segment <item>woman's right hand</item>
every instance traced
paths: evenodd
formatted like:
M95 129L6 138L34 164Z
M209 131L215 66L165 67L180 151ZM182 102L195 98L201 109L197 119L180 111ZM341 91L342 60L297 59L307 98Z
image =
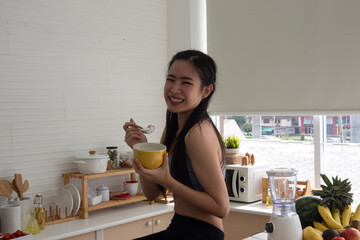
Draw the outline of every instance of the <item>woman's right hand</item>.
M124 126L123 124L123 128L126 132L124 141L128 144L129 147L133 148L134 145L138 143L147 142L147 139L145 135L141 132L139 128L133 127L137 125L131 117L130 122L125 122Z

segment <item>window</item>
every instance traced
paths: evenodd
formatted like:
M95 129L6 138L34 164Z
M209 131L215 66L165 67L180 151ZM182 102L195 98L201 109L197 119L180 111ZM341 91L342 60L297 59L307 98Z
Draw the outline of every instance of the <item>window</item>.
M269 168L280 167L291 167L298 170L298 181L310 180L312 188L315 188L315 181L320 182L320 172L325 174L330 178L338 175L343 180L347 178L352 182L352 189L354 204L359 204L358 199L360 199L360 185L355 183L360 181L360 138L360 115L344 115L340 116L334 115L321 116L305 115L297 116L214 116L213 118L221 133L225 135L239 135L242 140L240 144L240 149L242 153L254 153L257 163L269 164ZM316 146L320 146L321 154L321 158L315 153ZM314 134L323 132L323 138L318 139ZM315 123L319 118L319 126ZM321 166L320 170L315 166Z

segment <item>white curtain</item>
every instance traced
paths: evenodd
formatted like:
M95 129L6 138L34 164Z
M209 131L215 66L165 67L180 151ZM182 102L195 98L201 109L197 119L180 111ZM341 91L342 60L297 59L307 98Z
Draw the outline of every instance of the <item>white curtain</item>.
M207 52L216 60L218 67L218 88L210 107L210 113L217 114L311 113L318 114L338 112L355 113L360 113L360 1L356 0L241 0L207 0Z

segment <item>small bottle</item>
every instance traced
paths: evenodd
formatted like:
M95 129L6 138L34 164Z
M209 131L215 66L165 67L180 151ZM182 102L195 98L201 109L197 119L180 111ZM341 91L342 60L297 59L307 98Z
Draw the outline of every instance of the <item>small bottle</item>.
M45 212L43 207L42 206L42 195L43 194L40 193L36 194L34 201L35 206L34 209L36 219L39 225L40 229L45 229Z
M270 189L267 190L266 203L266 207L271 208L272 206L272 200L270 192Z
M31 211L30 219L29 220L26 228L26 232L32 234L36 234L40 232L40 227L36 218L35 213L34 211Z

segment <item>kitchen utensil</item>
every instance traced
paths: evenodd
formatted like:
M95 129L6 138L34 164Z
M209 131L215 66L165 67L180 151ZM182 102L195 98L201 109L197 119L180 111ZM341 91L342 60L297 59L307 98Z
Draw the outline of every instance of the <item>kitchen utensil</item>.
M98 204L102 202L103 195L98 195L94 197L89 197L88 200L88 204L89 206L93 206Z
M290 235L292 240L303 240L302 232L302 228L298 214L296 212L295 204L297 185L297 170L293 169L285 168L277 168L266 171L269 179L269 183L273 206L273 212L269 222L266 224L265 228L268 233L268 240L288 239Z
M93 173L101 173L106 172L108 157L107 155L90 155L86 156L81 156L77 157L78 160L73 162L78 164L77 165L80 173L90 174Z
M16 174L16 173L14 174L15 180L15 184L18 191L17 193L18 193L20 199L22 200L24 199L23 197L23 193L28 190L29 186L29 184L27 180L25 180L24 184L22 181L22 175L20 174Z
M11 200L8 201L9 205L20 205L21 207L21 229L22 231L26 231L26 228L29 221L30 217L31 210L33 206L33 199L32 199L29 197L24 197L23 201L22 199L21 201L20 198L18 198Z
M73 199L73 203L74 215L76 215L78 213L80 206L81 201L80 194L78 190L74 185L69 183L70 184L65 185L63 189L64 189L68 190L71 194Z
M124 189L126 192L127 190L129 194L133 196L135 196L137 194L138 188L138 181L124 181L123 183Z
M163 161L164 154L166 153L166 146L162 144L156 143L138 143L133 146L134 158L139 160L144 167L150 169L155 169L161 166Z
M146 134L150 134L155 130L155 126L153 125L148 125L147 128L144 128L140 126L136 125L134 125L134 127L139 128L141 132L145 133Z
M12 182L12 186L13 190L17 193L18 198L20 199L20 195L19 190L18 190L16 185L15 178L14 178Z
M21 206L19 205L3 205L5 206L0 206L0 217L2 221L1 222L1 230L5 233L12 233L21 228Z
M65 218L69 216L70 216L71 213L73 208L73 199L71 194L68 190L64 189L62 189L57 196L55 200L57 206L61 209L61 214L60 212L61 218ZM65 209L67 209L67 212L65 212Z
M102 199L103 202L108 201L109 201L109 188L103 184L96 189L97 191L97 195L101 195L103 196Z
M10 201L12 198L12 194L13 188L11 183L7 180L0 180L0 195L6 196Z

